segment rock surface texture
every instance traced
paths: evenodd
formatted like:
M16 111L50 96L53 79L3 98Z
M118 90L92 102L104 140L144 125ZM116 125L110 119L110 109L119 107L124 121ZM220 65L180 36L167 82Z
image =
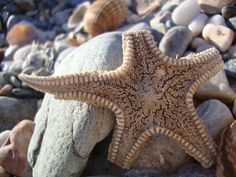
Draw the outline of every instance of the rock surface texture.
M63 101L54 99L51 95L46 95L41 108L37 115L35 120L36 124L36 128L32 138L29 149L28 159L33 169L33 176L36 177L74 177L80 174L85 166L90 153L96 143L102 140L112 129L114 121L112 112L106 109L85 104L78 101ZM113 69L120 65L122 57L121 41L121 37L120 33L113 33L100 36L84 45L71 51L62 62L56 71L56 75L66 75L66 74L92 70L106 70Z

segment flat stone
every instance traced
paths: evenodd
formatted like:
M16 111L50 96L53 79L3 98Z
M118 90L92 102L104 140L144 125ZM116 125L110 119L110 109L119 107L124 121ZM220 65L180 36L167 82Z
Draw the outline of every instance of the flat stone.
M219 138L220 135L223 129L227 127L234 119L234 118L231 112L227 106L218 100L214 99L210 99L202 103L198 106L196 110L199 117L201 117L204 123L208 128L208 130L211 136L215 139Z
M208 16L205 14L201 13L195 17L188 26L189 30L192 32L195 37L199 35L202 31L202 30L204 27L208 19Z
M213 77L202 87L198 89L194 96L195 96L200 99L204 100L209 99L218 99L225 103L233 103L236 98L236 94L235 93L230 87L224 70L222 70Z
M162 39L159 45L160 50L170 57L172 57L176 58L176 56L181 57L184 53L188 46L192 40L193 36L191 31L186 27L180 26L176 26L178 27L174 27L167 31L167 32Z
M204 39L216 47L222 52L223 52L227 51L230 47L233 41L234 37L234 32L230 29L226 27L218 25L208 24L204 27L202 34Z
M172 14L172 18L174 23L178 25L182 25L185 26L189 25L190 22L199 14L200 14L200 8L196 0L186 0L183 2L176 8L175 9Z
M236 1L232 0L197 0L198 3L203 11L209 14L214 14L219 13L221 9L223 6L232 4Z
M37 100L35 99L19 99L1 96L0 97L0 131L6 130L7 129L11 129L19 122L24 119L26 119L33 120L35 115L37 111Z

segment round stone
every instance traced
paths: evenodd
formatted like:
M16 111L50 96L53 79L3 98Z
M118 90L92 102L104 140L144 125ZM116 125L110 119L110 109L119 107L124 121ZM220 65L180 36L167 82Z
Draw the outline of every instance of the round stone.
M191 43L191 47L194 49L196 49L200 47L201 46L208 44L205 40L199 37L197 37L193 39Z
M234 37L234 32L230 29L226 27L218 25L208 24L204 27L202 34L204 39L216 47L222 52L223 52L227 51L230 47L233 41Z
M173 11L172 16L173 22L177 24L177 25L181 25L186 26L200 13L200 8L196 0L186 0L183 2Z
M221 10L221 12L224 18L226 19L231 18L236 16L236 6L224 6Z
M224 68L226 72L227 76L231 77L236 79L236 59L230 59L232 60L228 60L224 65Z
M192 32L194 36L198 36L202 31L202 30L204 27L208 19L208 16L206 14L202 13L198 15L193 19L193 20L188 26L189 30L192 31Z
M217 14L218 15L213 15L212 18L211 16L207 22L207 24L211 24L218 25L227 26L225 22L225 20L221 15Z
M167 31L167 32L162 39L159 45L160 50L166 54L168 56L176 58L177 57L181 57L184 53L188 46L192 40L193 36L191 31L186 27L180 26L176 26Z

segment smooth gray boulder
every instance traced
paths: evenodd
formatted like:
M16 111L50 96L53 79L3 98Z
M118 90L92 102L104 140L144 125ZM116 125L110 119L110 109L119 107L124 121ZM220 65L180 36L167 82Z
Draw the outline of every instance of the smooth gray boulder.
M47 94L42 104L41 108L37 114L35 119L36 127L29 146L28 157L30 164L33 168L33 177L72 177L79 176L83 170L85 166L91 151L96 143L104 139L112 129L114 125L114 115L110 110L99 107L92 106L78 101L67 101L54 99L53 96ZM65 58L58 67L54 75L63 75L80 72L99 70L112 70L118 67L122 62L122 56L121 33L106 33L95 38L83 45L71 51Z

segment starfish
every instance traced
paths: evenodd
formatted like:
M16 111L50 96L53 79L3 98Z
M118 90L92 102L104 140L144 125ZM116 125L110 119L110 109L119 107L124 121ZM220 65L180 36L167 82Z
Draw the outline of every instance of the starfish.
M223 68L223 63L221 58L217 49L212 48L200 53L185 57L178 60L165 55L158 49L151 33L143 30L138 32L128 33L124 33L122 38L123 46L123 64L115 70L109 71L97 71L72 74L64 76L51 76L43 77L31 76L24 74L20 74L19 78L33 88L40 91L52 94L58 99L71 100L79 100L91 104L109 108L115 113L116 119L116 123L112 141L109 148L108 160L125 169L131 168L134 161L138 156L142 148L153 136L162 135L166 136L171 140L176 141L188 154L192 156L201 163L203 167L210 167L215 161L216 149L214 141L208 132L201 119L197 116L193 101L193 95L196 90Z

